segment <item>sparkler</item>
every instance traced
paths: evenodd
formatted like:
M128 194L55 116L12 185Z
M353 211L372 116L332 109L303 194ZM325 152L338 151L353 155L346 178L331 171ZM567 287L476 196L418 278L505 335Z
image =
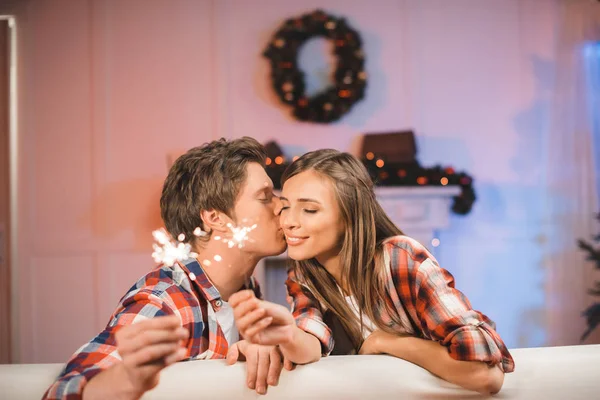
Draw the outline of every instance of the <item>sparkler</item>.
M177 242L173 241L164 228L152 232L154 238L157 243L153 244L154 252L151 254L155 262L170 267L172 267L176 262L198 257L198 254L192 251L191 243L185 243L185 234L178 235ZM239 249L243 248L247 242L254 242L249 238L248 234L257 227L257 223L249 227L245 226L238 227L228 222L227 226L232 233L228 237L214 236L213 239L227 244L228 248L236 247ZM207 236L207 232L203 231L199 226L192 233L197 237ZM245 288L251 288L251 283L249 276L245 283ZM222 260L221 256L217 254L213 259L218 262ZM211 261L206 260L202 263L209 266ZM195 280L196 277L190 275L190 279Z

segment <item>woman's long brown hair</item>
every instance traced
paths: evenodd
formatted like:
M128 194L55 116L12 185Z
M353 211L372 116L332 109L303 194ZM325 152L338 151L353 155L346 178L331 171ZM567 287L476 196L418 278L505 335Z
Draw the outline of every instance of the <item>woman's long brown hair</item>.
M306 171L312 170L332 181L344 226L343 242L340 253L342 283L337 281L316 259L293 261L294 271L297 279L306 286L321 304L337 316L357 351L362 344L363 315L367 316L377 327L388 332L393 332L383 321L379 312L380 307L387 307L386 296L386 284L383 260L382 244L387 238L403 234L382 209L375 197L372 180L363 164L356 158L349 154L330 149L324 149L307 153L295 161L287 168L282 177L282 186L289 178ZM347 289L354 298L359 309L359 319L346 301L338 286ZM388 310L389 315L398 323L395 311Z

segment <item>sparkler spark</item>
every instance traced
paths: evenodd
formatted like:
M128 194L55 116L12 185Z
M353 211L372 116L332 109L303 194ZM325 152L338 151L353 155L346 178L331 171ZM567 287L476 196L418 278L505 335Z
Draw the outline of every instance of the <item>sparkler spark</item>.
M238 227L234 226L230 223L228 223L227 226L232 233L232 238L223 238L222 241L227 244L230 249L236 246L240 249L244 246L246 241L252 241L247 234L257 227L257 223L249 227L244 226L242 227ZM219 239L215 238L215 239L220 240L220 236Z
M152 234L156 242L153 245L154 252L152 254L154 261L159 264L163 264L170 267L179 261L197 257L197 253L193 252L190 243L185 242L185 234L179 234L177 238L177 242L173 241L171 237L164 228L154 230ZM240 249L245 246L245 242L252 241L247 234L255 229L257 225L238 227L228 222L227 226L232 233L231 237L223 238L220 235L213 238L227 244L229 249L236 246ZM199 237L207 236L207 232L203 231L199 226L193 232L194 236ZM222 257L216 254L215 261L221 261ZM210 261L206 260L205 264L210 265Z
M162 228L161 229L153 231L153 236L156 242L153 245L154 252L152 254L154 261L159 264L163 264L170 267L174 265L178 261L183 261L189 258L197 257L197 254L193 252L190 243L182 243L185 239L185 235L181 234L178 237L178 242L176 243L172 241L169 234Z

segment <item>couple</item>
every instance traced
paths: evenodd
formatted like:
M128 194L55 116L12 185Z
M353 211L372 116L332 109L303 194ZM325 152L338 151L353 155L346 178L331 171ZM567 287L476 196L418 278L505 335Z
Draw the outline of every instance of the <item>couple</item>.
M282 179L283 187L281 199L274 195L272 182L264 170L265 154L263 147L251 137L229 141L219 140L188 151L175 162L165 182L161 199L161 212L166 228L174 238L183 233L199 256L168 267L156 268L142 278L125 294L105 329L72 356L57 381L47 391L44 398L138 398L157 385L161 370L177 361L226 358L229 364L246 359L248 387L264 395L269 385L276 385L282 368L293 369L293 365L311 363L329 354L388 354L410 361L448 381L481 393L499 392L505 373L515 369L511 356L487 316L473 310L467 298L454 288L453 279L423 246L406 236L391 222L376 201L371 180L365 168L355 157L332 150L321 150L305 154L288 167ZM285 251L295 263L286 283L292 310L261 300L258 285L251 279L250 290L241 290L260 259ZM228 224L241 225L243 220L258 225L250 234L252 239L241 250L213 238L229 234ZM197 239L192 232L198 227L209 233Z

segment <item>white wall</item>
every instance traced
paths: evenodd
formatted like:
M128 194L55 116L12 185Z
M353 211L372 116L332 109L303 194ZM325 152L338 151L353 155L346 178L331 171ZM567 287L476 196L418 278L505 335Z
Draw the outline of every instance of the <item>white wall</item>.
M304 1L68 0L29 0L4 7L17 14L19 27L21 170L20 175L19 327L18 351L22 362L60 362L104 325L118 300L135 279L152 267L150 231L160 225L158 199L169 155L218 137L253 136L262 141L275 139L293 154L326 146L351 151L361 133L413 128L417 134L421 164L445 163L474 175L479 198L471 215L453 218L452 228L442 234L441 264L452 272L473 303L497 322L499 331L511 348L557 343L547 330L546 294L538 200L546 193L540 182L541 142L546 125L554 49L555 1L505 0ZM369 78L367 98L339 123L323 126L295 122L280 105L270 89L268 65L260 54L281 20L318 7L344 17L363 35ZM315 76L327 72L328 64L310 59L311 52L302 55L308 72ZM568 325L565 342L575 343L583 327L583 319L578 326ZM317 44L309 47L318 56L329 47Z

